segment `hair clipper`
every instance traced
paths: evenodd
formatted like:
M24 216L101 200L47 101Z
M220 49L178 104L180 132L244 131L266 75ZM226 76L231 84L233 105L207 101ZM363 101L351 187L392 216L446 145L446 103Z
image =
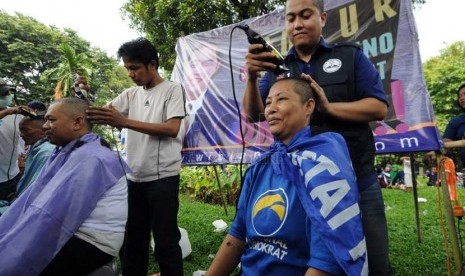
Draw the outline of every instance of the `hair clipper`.
M43 115L45 114L40 114L35 111L27 106L23 105L19 106L18 105L19 113L21 114L28 117L33 118L42 118L44 117Z
M247 36L248 42L251 44L262 44L263 46L263 50L261 51L266 51L271 52L273 53L275 57L271 59L265 60L273 63L277 66L276 67L272 72L277 75L288 73L289 69L284 66L284 59L277 49L267 42L265 40L262 36L253 30L247 25L239 25L238 27L245 31Z
M78 83L79 75L80 74L75 73L74 85L73 89L75 93L75 96L79 98L84 100L89 101L89 96L86 90L82 88L81 89L81 84Z

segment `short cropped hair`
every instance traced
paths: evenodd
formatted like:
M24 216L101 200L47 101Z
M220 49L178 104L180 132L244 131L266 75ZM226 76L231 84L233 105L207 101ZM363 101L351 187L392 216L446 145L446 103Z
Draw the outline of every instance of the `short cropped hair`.
M309 83L305 80L301 78L294 77L290 77L288 78L284 78L278 79L275 83L286 81L292 81L294 91L298 94L300 98L302 103L306 103L309 99L313 99L315 96L314 97L314 92Z
M312 0L314 5L317 7L321 14L322 13L324 12L324 0Z
M44 103L37 101L34 100L29 102L28 101L27 106L30 108L34 109L38 111L46 111L47 109L46 105Z
M316 6L320 13L323 13L324 11L324 0L312 0L313 4Z
M88 102L82 99L75 97L68 97L60 99L52 103L52 105L56 104L60 104L65 105L66 108L62 110L71 118L83 117L85 126L88 130L92 130L92 125L88 119L86 117L86 110L88 110L90 106Z
M129 41L121 45L117 52L118 58L128 58L129 60L142 62L146 66L152 61L156 62L155 68L158 69L159 63L158 51L154 45L148 40L144 38L140 38L133 40Z

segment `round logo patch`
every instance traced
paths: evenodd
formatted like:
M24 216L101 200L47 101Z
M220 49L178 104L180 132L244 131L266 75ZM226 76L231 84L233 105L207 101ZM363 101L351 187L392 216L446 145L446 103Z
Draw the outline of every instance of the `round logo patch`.
M259 196L255 202L253 207L252 218L252 224L257 234L263 237L268 237L273 235L278 232L285 222L286 221L288 206L288 198L286 193L282 188L275 190L269 190Z
M323 68L324 72L329 73L333 73L339 70L342 66L342 61L339 59L329 59L323 64Z

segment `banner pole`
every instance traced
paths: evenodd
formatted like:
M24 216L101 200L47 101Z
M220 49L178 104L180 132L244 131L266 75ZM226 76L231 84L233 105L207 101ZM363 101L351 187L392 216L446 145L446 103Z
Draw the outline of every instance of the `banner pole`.
M450 237L453 254L454 256L455 268L457 272L456 275L463 275L463 269L462 258L460 252L457 230L455 224L448 186L447 180L446 178L444 164L445 160L441 155L439 159L439 165L440 171L439 169L440 183L441 187L443 196L443 202L445 209L446 218L449 230Z
M410 152L411 172L412 176L413 188L414 202L415 210L415 214L417 230L417 235L418 241L420 244L422 240L421 235L421 229L419 211L418 200L417 185L417 181L415 173L415 167L414 162L415 164L414 156L413 152Z

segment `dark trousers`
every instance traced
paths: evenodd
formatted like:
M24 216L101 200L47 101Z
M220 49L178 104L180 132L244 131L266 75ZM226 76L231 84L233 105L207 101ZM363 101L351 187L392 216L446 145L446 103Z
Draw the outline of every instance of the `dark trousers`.
M123 275L128 276L146 276L148 271L148 264L150 245L150 233L152 232L155 244L154 256L159 265L161 275L168 276L183 276L182 252L179 243L181 235L177 223L177 216L179 208L179 175L148 182L128 182L128 202L129 208L126 229L125 242L120 253L121 258Z
M84 276L110 262L114 257L102 251L93 245L74 236L72 236L62 249L58 253L47 267L42 271L41 276L60 276L64 275L75 276Z
M383 199L380 185L376 183L360 193L360 204L362 216L362 221L367 247L369 271L369 275L393 275L389 259L389 248L387 224Z
M11 198L8 198L9 195L16 192L17 184L18 184L21 177L21 174L17 174L17 175L8 181L2 182L0 184L0 200L11 200Z

